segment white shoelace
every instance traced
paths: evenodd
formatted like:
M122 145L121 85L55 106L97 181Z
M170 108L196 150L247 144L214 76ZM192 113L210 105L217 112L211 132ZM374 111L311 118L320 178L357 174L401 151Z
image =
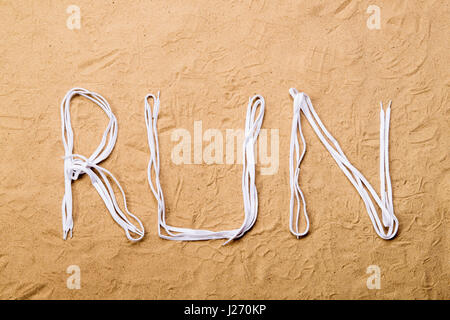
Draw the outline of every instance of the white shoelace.
M367 180L348 160L341 149L338 143L334 138L327 130L321 121L314 109L309 96L304 93L299 93L295 88L291 88L289 91L294 100L293 105L294 112L292 126L290 149L290 184L291 188L290 211L290 231L298 238L307 234L309 229L309 221L306 209L305 199L299 185L298 181L300 170L300 165L306 150L306 145L301 126L300 115L301 110L317 135L341 169L356 189L364 202L369 216L376 232L382 239L391 239L396 235L398 228L398 221L394 213L392 195L391 179L389 173L389 165L388 146L391 102L390 102L385 114L382 103L380 113L380 187L381 199ZM303 205L303 211L306 222L306 227L303 232L299 232L300 197ZM382 224L379 218L377 211L367 191L367 190L381 209L382 217ZM304 147L301 155L298 138L298 131ZM294 228L294 202L297 202L296 218ZM296 161L294 164L294 152L296 157ZM384 228L388 228L386 233ZM330 143L334 144L334 148Z
M73 224L72 209L72 180L77 180L80 174L86 173L90 178L93 185L96 189L103 200L113 219L123 228L128 239L132 241L138 241L142 239L144 235L144 228L140 220L130 212L127 207L125 194L121 186L115 177L107 170L97 165L109 156L113 149L117 138L117 122L116 118L112 112L108 102L100 95L82 88L72 88L65 96L61 104L62 136L65 151L64 162L65 192L62 203L62 212L63 238L66 239L68 234L72 237ZM77 95L82 96L90 100L102 108L109 118L109 123L104 133L100 144L91 156L88 158L78 154L73 154L73 131L71 126L70 109L70 103L72 98ZM120 208L117 202L111 185L108 176L114 181L122 193L125 211L130 216L138 223L138 227L132 223ZM135 234L134 238L131 234ZM107 144L105 148L106 140Z
M175 227L168 225L165 218L165 206L163 194L159 178L160 169L159 146L157 130L157 122L160 103L159 92L156 97L152 94L147 95L145 99L145 114L150 152L150 158L147 171L149 184L152 191L158 203L158 231L161 238L172 240L191 241L217 239L228 239L224 245L232 240L243 236L247 231L251 229L256 220L258 211L258 197L255 182L255 144L263 121L265 104L264 98L260 95L256 95L249 100L245 125L245 137L243 145L243 163L242 186L245 218L241 226L236 229L220 231L215 231ZM148 101L150 97L153 99L153 114ZM155 177L155 183L152 182L152 167ZM256 118L256 110L260 107L259 115ZM165 230L167 234L162 234L161 227Z

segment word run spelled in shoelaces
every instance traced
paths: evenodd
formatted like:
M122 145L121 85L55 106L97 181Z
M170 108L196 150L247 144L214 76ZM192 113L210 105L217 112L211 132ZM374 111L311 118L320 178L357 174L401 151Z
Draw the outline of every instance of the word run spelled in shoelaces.
M64 166L65 192L62 203L62 215L63 237L72 236L73 225L72 208L72 193L71 184L82 174L86 174L90 177L92 184L104 202L113 219L124 229L126 237L132 241L140 241L144 235L144 228L142 222L128 210L124 191L115 177L107 170L97 165L108 157L114 147L117 137L117 121L106 99L97 93L81 88L73 88L65 96L61 104L62 138L65 151ZM376 232L382 239L391 239L397 234L398 222L393 209L392 190L389 172L388 143L390 115L390 102L385 114L381 104L380 119L380 162L381 198L377 195L373 188L363 175L349 162L337 142L324 126L313 107L310 98L304 93L300 93L295 89L290 89L290 93L294 100L289 162L291 191L289 229L298 238L307 234L309 230L309 220L306 209L306 202L298 182L301 162L306 152L306 145L301 126L300 114L303 113L321 141L360 195L365 204L369 216ZM164 198L160 180L160 159L157 123L160 104L159 91L157 95L149 94L145 97L145 119L150 156L147 171L149 186L158 203L158 232L160 237L169 240L189 241L219 239L227 239L224 244L241 237L252 228L256 221L258 212L258 196L255 180L255 147L264 117L265 101L261 95L256 95L249 99L244 130L243 153L242 190L244 209L244 220L239 228L229 230L215 231L171 226L166 223L166 214ZM73 153L73 134L70 115L70 101L77 95L87 98L103 109L110 121L102 137L101 143L89 158ZM117 185L123 197L124 211L118 205L110 180ZM304 231L299 232L300 212L302 205L306 226ZM381 209L381 222L371 198L370 194ZM304 149L300 152L299 135ZM294 219L294 205L296 210Z

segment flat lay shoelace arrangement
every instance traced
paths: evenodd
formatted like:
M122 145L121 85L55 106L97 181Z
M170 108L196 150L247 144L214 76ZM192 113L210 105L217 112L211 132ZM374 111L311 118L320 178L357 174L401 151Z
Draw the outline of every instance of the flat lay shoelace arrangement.
M307 234L309 229L309 220L306 208L306 202L303 194L300 188L298 180L300 172L300 166L306 151L306 143L302 131L300 115L302 111L306 118L323 144L360 195L366 207L367 212L377 234L384 239L392 239L396 235L398 228L398 221L394 213L392 195L391 179L389 173L389 161L388 148L391 101L389 104L385 114L382 103L380 113L380 187L381 199L365 177L351 164L332 135L328 132L315 111L309 96L304 93L299 93L295 88L291 88L289 91L294 100L293 105L293 115L290 148L290 185L291 189L289 226L291 233L298 238ZM303 232L299 232L299 224L300 210L302 204L304 214L306 226ZM378 214L370 195L381 210L382 222L381 222ZM303 151L300 152L299 140L298 133L303 145ZM295 201L297 204L294 216L294 207ZM330 143L334 144L334 148Z
M68 234L72 237L73 224L72 207L72 182L78 179L80 175L87 174L90 178L93 185L104 202L112 217L124 230L127 238L132 241L138 241L142 239L144 235L144 228L140 220L128 210L124 191L115 177L107 170L97 165L109 156L113 149L117 138L117 122L116 118L112 112L108 102L101 95L82 88L73 88L67 92L61 104L62 136L65 151L64 166L65 192L62 203L62 214L63 238L66 239ZM89 158L78 154L73 154L73 132L71 124L70 109L71 99L78 95L84 97L98 105L106 114L109 118L109 123L104 133L100 144ZM123 197L124 207L126 214L122 211L117 202L109 178L111 178L118 187ZM137 226L130 221L129 216L137 222Z
M243 144L243 162L242 187L245 217L243 223L239 228L230 230L216 231L197 229L183 228L171 226L166 223L164 197L159 178L160 168L159 146L157 130L157 122L160 102L159 91L157 96L150 94L145 97L145 119L147 128L149 149L150 149L150 158L147 170L149 186L158 203L158 231L161 238L172 240L189 241L219 239L227 239L224 245L232 240L243 236L246 232L252 228L256 220L258 211L258 196L255 181L255 145L257 140L264 116L265 102L262 96L256 95L249 100L246 117L245 126L245 136ZM149 98L153 100L153 113L149 102ZM260 111L256 117L256 112L259 107ZM163 228L167 234L161 233ZM152 172L155 177L153 183Z

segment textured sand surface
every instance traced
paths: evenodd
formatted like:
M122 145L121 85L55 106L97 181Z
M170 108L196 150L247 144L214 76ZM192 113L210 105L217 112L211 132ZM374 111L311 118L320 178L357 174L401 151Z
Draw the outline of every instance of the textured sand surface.
M427 299L450 298L449 264L449 106L450 10L448 1L178 1L0 1L0 299L168 298L328 299ZM204 129L243 128L248 97L259 92L266 98L265 129L279 129L279 169L275 175L258 175L259 215L255 227L241 239L223 247L223 240L189 243L166 241L157 236L156 203L147 184L146 169L149 154L143 112L144 95L161 89L161 107L159 129L161 148L161 179L166 199L168 221L173 225L215 229L238 227L242 221L241 164L176 165L171 161L172 131L183 127L193 134L193 122L201 120ZM68 90L76 85L98 92L108 100L119 122L119 135L114 151L101 165L114 173L125 189L130 210L143 220L147 233L142 243L130 244L114 222L86 176L73 183L75 228L72 240L62 241L61 202L64 191L60 112L60 101ZM398 237L388 242L376 236L361 199L315 135L308 123L302 122L308 149L302 168L300 182L306 197L311 223L310 235L298 241L288 232L289 198L288 161L292 103L288 90L291 86L309 94L321 119L340 143L348 158L378 190L379 101L393 100L391 122L390 151L394 204L400 227ZM76 152L87 156L97 147L108 118L88 100L73 99L72 112ZM373 3L381 7L381 30L367 29L367 7ZM73 4L81 8L81 30L68 30L66 7ZM381 270L381 290L369 290L366 285L368 265L378 265ZM66 286L68 265L81 267L81 290L69 290Z

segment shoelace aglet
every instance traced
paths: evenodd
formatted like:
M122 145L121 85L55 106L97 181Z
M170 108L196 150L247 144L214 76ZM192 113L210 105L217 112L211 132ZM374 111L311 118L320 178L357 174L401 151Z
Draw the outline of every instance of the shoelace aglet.
M67 240L67 236L70 232L70 238L72 238L72 228L71 228L64 230L63 235L63 240Z
M160 91L158 91L157 94L156 98L154 102L154 106L152 114L152 119L156 119L158 115L157 114L159 109L160 103Z
M231 237L226 241L226 242L222 244L224 246L231 242L231 241L235 239L236 235L235 235Z
M293 99L294 97L295 99L295 96L299 93L297 89L295 88L291 88L290 87L289 92Z
M390 109L391 108L392 100L389 100L388 106L387 106L386 110ZM384 110L382 101L381 100L380 102L380 106L381 110L385 111Z

